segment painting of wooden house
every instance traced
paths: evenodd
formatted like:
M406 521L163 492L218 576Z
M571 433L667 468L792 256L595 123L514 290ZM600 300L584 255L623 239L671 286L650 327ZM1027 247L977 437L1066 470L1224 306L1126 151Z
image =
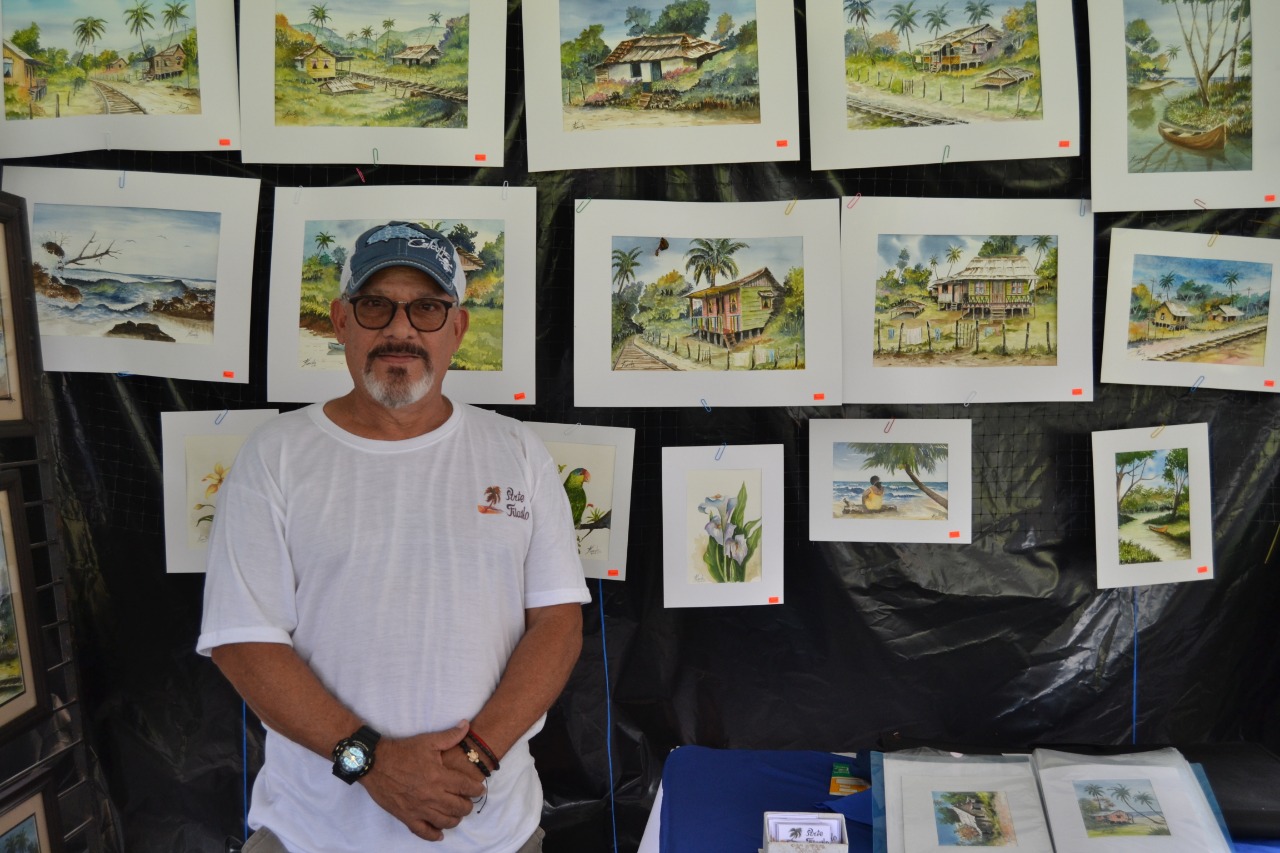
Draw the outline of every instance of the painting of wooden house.
M1037 277L1030 260L1024 255L999 255L972 258L966 267L953 277L936 280L931 287L940 307L950 310L959 310L968 315L999 319L1011 314L1028 314L1032 308L1034 287Z
M180 44L176 44L157 53L150 57L147 75L148 79L162 79L179 75L183 72L186 55L184 50Z
M623 40L595 69L595 78L597 83L639 80L645 83L660 81L665 73L681 68L699 67L710 57L726 49L723 45L681 33L642 36Z
M1132 815L1122 810L1117 810L1109 812L1092 815L1092 819L1096 822L1100 824L1116 826L1133 824L1134 820Z
M407 66L430 65L441 59L441 53L435 44L410 45L392 57L397 63Z
M726 284L711 286L689 294L691 334L702 340L724 346L733 346L740 340L761 335L767 322L781 306L783 301L783 289L767 266Z
M952 31L932 40L917 44L914 60L917 65L923 64L931 71L954 71L977 67L986 64L999 54L1005 35L990 24L981 24Z
M335 54L323 46L316 45L295 57L295 67L299 70L305 71L311 79L318 81L335 77L338 73L339 63L344 62L350 63L355 57Z
M129 63L124 57L118 57L117 59L103 67L100 72L100 75L115 78L124 75L129 69Z
M1189 308L1178 302L1172 301L1164 301L1153 313L1151 321L1156 327L1172 330L1179 330L1186 329L1192 314Z
M3 78L5 87L13 87L21 101L31 102L43 100L47 92L47 78L40 76L40 70L46 64L35 59L7 40L3 40Z
M983 76L975 82L974 86L996 88L1002 90L1011 85L1021 83L1034 77L1033 71L1017 67L1002 67Z
M1215 307L1209 312L1209 319L1214 321L1228 323L1238 321L1243 318L1243 312L1239 309L1230 305L1223 304Z

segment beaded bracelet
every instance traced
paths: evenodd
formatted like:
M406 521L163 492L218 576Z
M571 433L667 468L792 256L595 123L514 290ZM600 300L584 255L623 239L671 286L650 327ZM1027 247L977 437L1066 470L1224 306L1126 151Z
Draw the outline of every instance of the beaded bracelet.
M500 769L500 764L495 754L488 746L473 730L469 729L463 739L470 738L472 741L489 760L492 765L492 769L496 771Z
M460 742L458 745L464 754L471 763L479 768L485 778L488 778L491 774L490 769L481 761L479 753L472 749L469 749L465 744Z

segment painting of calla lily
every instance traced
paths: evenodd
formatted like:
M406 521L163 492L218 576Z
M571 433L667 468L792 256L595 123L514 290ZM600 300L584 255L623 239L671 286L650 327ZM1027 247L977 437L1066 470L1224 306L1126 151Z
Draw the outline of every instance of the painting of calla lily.
M742 482L736 496L728 497L717 494L708 497L698 505L698 511L709 516L704 528L707 538L702 558L707 577L715 583L741 583L746 581L747 565L759 547L763 528L760 518L750 521L745 520L748 495L746 483Z

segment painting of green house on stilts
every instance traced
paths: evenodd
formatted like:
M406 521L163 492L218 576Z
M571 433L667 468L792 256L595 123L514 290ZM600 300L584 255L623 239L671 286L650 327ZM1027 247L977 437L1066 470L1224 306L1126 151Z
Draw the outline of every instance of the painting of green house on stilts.
M722 346L732 347L740 341L762 335L766 324L781 306L783 295L782 287L768 268L761 268L744 277L720 286L710 287L689 294L691 334L698 339Z

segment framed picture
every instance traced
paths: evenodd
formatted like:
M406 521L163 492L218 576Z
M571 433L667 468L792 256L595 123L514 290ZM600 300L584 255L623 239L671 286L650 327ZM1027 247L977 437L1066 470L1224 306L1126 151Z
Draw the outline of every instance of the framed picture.
M1029 0L1019 3L992 3L938 4L933 10L919 9L906 19L920 27L913 41L910 29L899 30L901 4L888 0L821 2L807 5L809 95L813 169L836 169L928 163L1077 156L1081 153L1072 7L1070 0Z
M208 537L216 511L218 492L241 446L254 429L277 415L277 409L231 411L161 412L162 458L164 489L166 568L167 573L201 573L205 571Z
M797 81L793 7L768 0L718 0L709 18L704 4L672 3L660 11L601 0L529 0L523 4L524 49L530 171L677 164L799 160Z
M369 186L342 188L278 188L276 192L268 331L268 398L275 401L316 402L339 397L353 388L342 345L338 343L329 319L330 302L339 295L340 275L357 237L369 228L396 220L421 222L451 237L460 251L467 283L464 305L470 315L469 327L444 379L444 393L458 402L482 404L533 404L535 400L535 192L534 188Z
M783 445L723 445L716 447L663 447L662 452L664 604L665 608L775 604L783 602Z
M1280 268L1280 240L1116 228L1112 229L1103 344L1102 381L1129 384L1205 387L1272 393L1280 392L1280 341L1267 333L1276 310L1272 296Z
M585 577L625 581L626 569L635 433L633 428L526 422L530 429L541 438L558 466L570 504L578 547Z
M240 134L233 0L190 0L184 3L137 3L132 0L97 0L89 6L77 0L0 0L0 30L3 34L5 108L2 129L6 157L26 157L98 149L163 150L239 150Z
M1088 0L1091 75L1092 195L1096 211L1280 207L1280 105L1272 94L1280 87L1280 5L1242 0Z
M595 200L580 206L575 222L575 324L574 393L577 406L724 406L840 405L841 339L838 280L837 202L833 200L749 203L698 203Z
M25 199L8 193L0 193L0 248L4 261L0 266L0 385L0 434L14 430L26 432L33 428L34 378L39 369L38 354L32 344L33 297Z
M106 372L237 383L248 383L252 264L259 190L257 179L135 172L9 167L4 170L4 188L27 198L31 245L31 263L44 369L52 371Z
M1038 401L1090 401L1093 395L1092 338L1093 218L1079 201L881 198L847 198L841 221L844 301L844 400L865 403L966 403Z
M360 3L312 3L307 0L264 0L243 4L240 11L241 105L245 162L400 164L499 167L503 165L507 26L505 5L479 0L438 0L430 5L397 2L379 7Z
M810 419L810 539L815 541L971 543L972 528L971 421L946 419L891 420Z
M0 792L0 850L28 853L61 853L64 849L60 815L54 777L51 771L44 770L29 777Z
M0 477L0 543L3 547L3 569L0 573L0 741L22 730L34 720L48 713L50 707L44 679L45 672L33 574L20 479L16 472L1 472Z
M1092 433L1095 492L1097 584L1100 589L1213 579L1214 575L1212 509L1207 423L1149 427Z

